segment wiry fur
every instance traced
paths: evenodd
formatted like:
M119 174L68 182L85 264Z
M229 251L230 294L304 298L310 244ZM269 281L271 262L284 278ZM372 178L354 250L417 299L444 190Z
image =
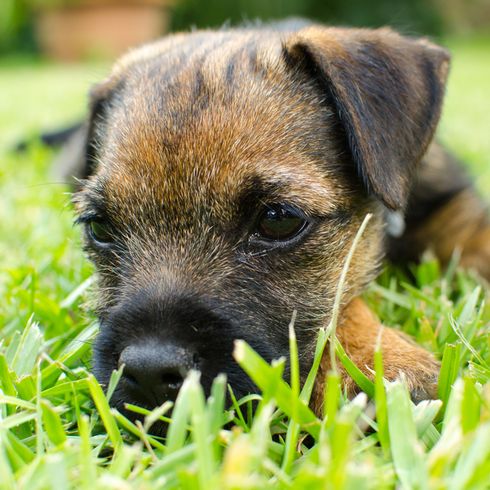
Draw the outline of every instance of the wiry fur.
M299 30L256 28L178 34L129 53L118 62L108 79L93 89L86 152L85 180L74 200L82 223L96 218L110 224L116 241L109 249L99 250L88 239L86 248L97 267L100 285L97 312L101 321L101 333L95 347L95 373L106 384L124 348L142 339L191 345L196 352L195 367L201 369L206 389L215 375L224 370L238 395L255 389L231 359L232 340L242 338L268 360L288 354L288 322L297 309L296 329L303 377L310 367L317 329L328 323L341 268L355 233L367 212L375 215L354 256L342 300L343 311L376 275L384 249L384 208L405 209L409 198L412 176L433 135L440 112L448 60L447 52L426 41L406 39L386 29L376 31L323 28L317 25ZM288 202L303 210L312 222L308 232L296 241L271 248L251 239L257 216L264 204ZM399 337L392 346L393 376L402 370L414 379L423 368L416 361L430 356ZM339 334L352 349L374 339L361 323L355 331L340 328ZM361 364L370 365L372 348L358 351ZM115 394L118 405L128 398L123 390ZM356 342L349 342L345 335L357 335ZM432 373L437 373L437 363L430 361Z

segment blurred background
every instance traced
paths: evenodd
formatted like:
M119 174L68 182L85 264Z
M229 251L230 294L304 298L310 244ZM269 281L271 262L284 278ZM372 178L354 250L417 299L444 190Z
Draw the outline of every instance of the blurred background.
M374 27L384 25L391 25L406 33L431 35L436 37L481 32L490 29L490 0L232 0L11 0L0 0L0 54L19 54L38 55L65 60L91 59L115 56L130 46L141 43L167 32L195 27L212 27L259 18L265 20L294 16L306 17L327 23Z

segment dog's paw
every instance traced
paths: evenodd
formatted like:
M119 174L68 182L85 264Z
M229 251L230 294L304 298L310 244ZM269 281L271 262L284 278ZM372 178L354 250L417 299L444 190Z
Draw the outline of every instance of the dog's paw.
M401 380L406 383L408 389L411 395L412 400L417 403L423 400L438 398L438 380L440 368L440 363L435 359L433 355L414 342L408 337L392 329L384 329L383 334L383 358L385 377L388 381Z
M428 363L424 363L420 366L415 366L405 367L405 369L399 377L406 382L412 401L416 404L424 400L438 399L438 381L440 366L432 357Z
M408 336L396 330L382 326L380 322L361 299L354 299L344 311L342 320L337 331L337 337L352 362L369 378L373 381L375 375L374 366L374 356L378 345L382 352L384 376L388 381L402 380L407 386L412 398L415 403L428 399L437 399L440 364L432 354L416 343ZM312 407L320 414L323 401L324 384L327 374L331 368L328 349L324 352L312 400ZM342 379L342 383L347 396L352 397L359 393L360 389L338 360L337 365Z

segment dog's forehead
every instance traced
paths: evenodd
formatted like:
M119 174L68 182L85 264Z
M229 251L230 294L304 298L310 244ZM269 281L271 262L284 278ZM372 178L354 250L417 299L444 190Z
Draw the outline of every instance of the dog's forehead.
M336 188L328 169L328 158L335 158L335 143L331 129L333 117L315 83L299 72L288 67L283 55L281 37L277 35L240 32L178 36L130 55L116 66L117 88L113 94L106 119L105 140L102 147L100 175L111 189L110 194L120 203L144 199L147 205L151 199L157 204L182 209L183 199L187 205L199 206L212 198L214 209L234 202L245 186L255 182L282 186L283 192L303 197L304 207L328 207L335 199Z

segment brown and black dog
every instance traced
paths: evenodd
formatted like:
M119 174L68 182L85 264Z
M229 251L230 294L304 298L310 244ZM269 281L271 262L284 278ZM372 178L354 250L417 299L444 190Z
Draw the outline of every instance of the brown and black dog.
M389 29L350 29L286 23L282 25L177 34L130 52L117 63L109 77L92 90L83 164L78 171L83 178L74 199L80 223L85 226L86 248L97 269L99 284L97 312L101 328L94 351L94 371L104 385L113 370L124 364L124 374L112 400L119 408L127 401L151 407L175 396L188 369L199 369L206 390L218 373L225 372L237 395L256 389L232 358L234 339L244 339L268 361L288 354L288 327L293 311L297 310L296 331L303 379L310 368L318 329L328 324L343 263L356 233L367 212L374 215L355 252L345 286L337 334L347 353L368 374L381 325L358 296L376 276L383 256L387 254L399 260L412 260L430 246L445 263L456 246L462 249L461 262L490 279L490 230L487 212L454 159L432 141L441 110L449 64L449 53L426 40L403 37ZM382 344L387 379L404 374L416 399L434 396L439 364L430 354L390 328L383 329ZM390 234L391 217L404 216L405 226ZM319 394L328 365L327 355L315 390ZM350 393L356 388L345 374L345 385Z

